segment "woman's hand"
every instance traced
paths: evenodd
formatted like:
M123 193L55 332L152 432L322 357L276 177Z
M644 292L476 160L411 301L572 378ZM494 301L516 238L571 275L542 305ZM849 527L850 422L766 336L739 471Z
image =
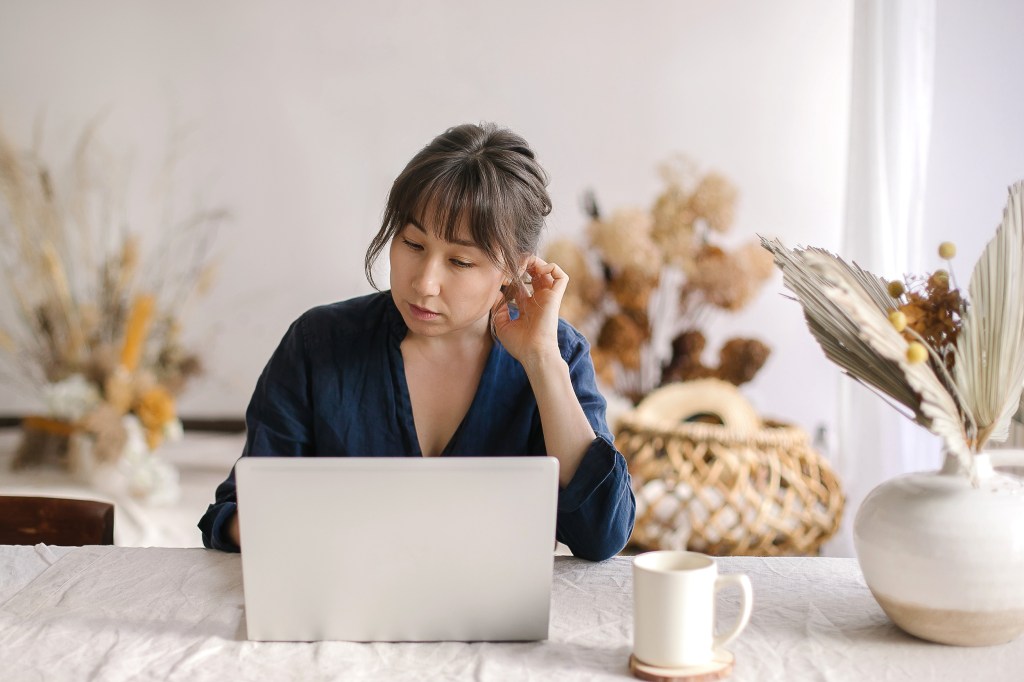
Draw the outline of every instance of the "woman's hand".
M559 308L568 283L568 275L556 264L547 262L534 255L527 261L526 272L530 277L533 291L532 296L521 287L517 287L513 297L518 308L518 318L511 320L509 308L502 297L498 300L492 312L492 322L496 336L509 353L528 369L531 365L553 358L560 358L557 336Z
M596 435L582 407L572 383L568 366L561 356L557 337L559 308L568 283L568 275L557 265L532 256L527 262L526 271L532 281L533 295L521 289L515 292L515 302L519 311L517 319L511 321L508 308L503 299L497 302L492 313L492 322L497 339L524 367L537 402L547 454L559 460L559 482L562 487L568 486Z
M240 534L237 510L231 517L228 523L228 536L235 545L240 547Z

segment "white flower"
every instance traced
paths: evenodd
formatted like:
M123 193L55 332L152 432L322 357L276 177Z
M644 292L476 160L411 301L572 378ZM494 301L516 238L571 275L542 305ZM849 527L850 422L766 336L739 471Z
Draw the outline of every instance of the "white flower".
M184 434L183 425L180 419L175 418L165 423L163 430L163 436L167 442L176 442L182 440Z
M122 459L138 460L150 452L146 439L143 427L139 419L134 414L126 414L122 419L122 424L126 433L126 439L122 455Z
M175 467L155 454L149 449L141 422L133 415L126 415L122 421L128 436L122 456L118 462L118 468L124 479L126 489L129 494L151 505L160 505L171 504L177 501L180 495L179 474ZM180 425L178 420L173 420Z
M79 420L97 406L101 401L101 397L96 386L87 380L83 375L75 373L58 382L48 384L43 387L43 396L51 416L58 419L73 421Z

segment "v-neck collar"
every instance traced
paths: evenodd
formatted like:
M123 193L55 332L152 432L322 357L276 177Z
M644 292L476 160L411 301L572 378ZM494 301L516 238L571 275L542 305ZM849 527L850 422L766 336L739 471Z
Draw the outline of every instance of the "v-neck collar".
M401 344L409 331L388 290L389 303L388 312L391 330L389 348L390 362L394 375L394 383L396 398L396 413L408 456L423 457L416 429L409 388L406 376L404 358L401 351ZM439 456L450 456L457 448L458 442L466 424L470 421L479 404L484 400L482 394L493 389L488 378L495 375L503 349L498 339L493 339L491 347L472 400L466 412Z

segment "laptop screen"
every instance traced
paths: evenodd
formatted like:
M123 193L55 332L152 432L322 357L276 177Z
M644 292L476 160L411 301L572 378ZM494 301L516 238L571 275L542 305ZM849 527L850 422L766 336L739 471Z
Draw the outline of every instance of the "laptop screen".
M249 639L287 641L347 640L352 641L499 641L543 639L547 637L555 532L558 462L550 457L418 458L394 457L336 458L285 458L243 457L236 465L246 618Z

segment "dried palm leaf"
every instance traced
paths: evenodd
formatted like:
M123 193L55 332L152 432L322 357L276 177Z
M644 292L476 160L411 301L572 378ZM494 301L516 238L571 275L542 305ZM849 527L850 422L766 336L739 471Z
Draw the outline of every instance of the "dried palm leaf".
M837 281L834 287L826 287L825 294L847 311L853 321L857 323L857 334L879 355L897 366L903 377L914 392L915 400L913 407L917 421L942 438L947 450L957 456L964 468L969 470L972 460L964 430L964 416L959 409L956 401L936 374L930 362L910 362L907 358L908 342L865 296L863 290L859 291L848 282ZM821 267L828 273L828 262L822 258Z
M810 330L829 358L853 378L910 412L903 413L942 438L947 451L957 456L964 470L975 472L972 454L981 452L988 441L1006 439L1011 419L1020 409L1024 387L1024 233L1024 182L1012 185L1001 225L974 268L969 287L969 306L961 310L962 326L954 348L955 362L951 376L943 357L948 348L934 348L913 331L899 332L889 320L888 313L896 307L882 279L821 249L788 249L777 240L762 239L762 246L771 252L784 275L784 281L801 305ZM908 360L908 333L929 351L925 362Z
M826 294L826 288L832 284L818 268L812 266L806 255L817 254L831 258L836 257L826 251L814 248L790 250L779 241L762 238L762 245L774 255L776 263L783 273L785 286L792 291L801 305L810 331L824 351L827 358L839 366L851 377L909 409L911 413L905 415L927 427L927 418L919 412L916 392L903 376L897 363L878 355L858 333L859 324L845 308ZM891 304L882 281L836 258L837 267L847 270L850 277L859 281L879 310Z
M945 383L936 374L931 362L912 363L907 360L908 341L890 324L887 313L895 307L882 279L821 249L788 250L778 241L762 240L762 244L773 253L784 274L784 284L795 293L802 307L810 329L830 360L842 367L848 375L908 409L904 414L942 438L949 451L956 454L965 468L970 468L971 459L964 435L964 414Z
M987 244L972 273L968 289L970 305L963 317L954 370L956 380L978 425L971 445L975 451L980 451L988 440L1001 441L1007 439L1010 420L1019 407L1024 379L1024 232L1024 183L1018 182L1009 188L1009 196L1001 224L992 240Z

